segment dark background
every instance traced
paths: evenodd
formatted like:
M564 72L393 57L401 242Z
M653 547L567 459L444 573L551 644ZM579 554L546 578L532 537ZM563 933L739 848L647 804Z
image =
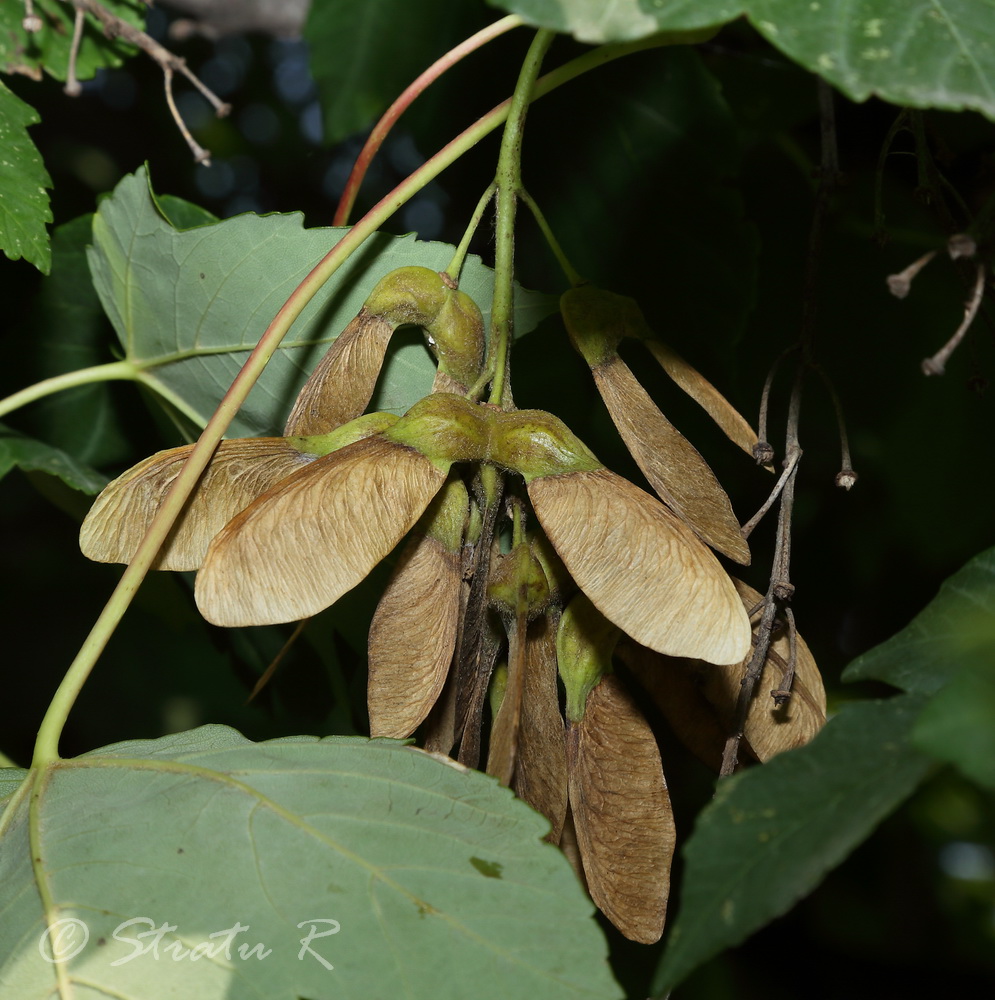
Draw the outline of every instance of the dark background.
M888 295L884 279L968 224L987 203L995 180L995 131L979 115L926 112L921 117L930 155L950 186L925 185L911 132L899 134L880 178L885 222L875 219L874 189L882 144L900 109L875 101L858 106L836 96L841 179L827 209L818 272L813 351L841 398L860 481L849 495L833 486L840 450L830 398L816 376L807 378L800 424L804 453L795 512L792 574L797 620L825 675L831 701L887 693L886 688L841 686L838 676L851 658L902 628L964 561L995 543L992 509L992 310L987 304L943 377L925 379L918 367L957 328L971 278L971 269L938 256L902 303ZM561 234L566 250L595 281L638 297L652 325L709 375L753 421L770 364L799 337L820 153L816 82L766 46L746 27L733 24L691 58L718 81L731 113L700 141L729 145L728 171L701 183L651 150L628 150L613 124L654 89L660 54L635 55L543 100L529 113L525 181ZM950 771L940 771L807 900L735 951L707 965L676 993L680 999L984 996L995 986L995 810L991 798ZM165 111L158 69L144 58L102 74L71 101L53 80L9 82L43 117L31 133L52 176L55 226L92 211L100 194L147 161L156 192L179 195L223 217L241 212L302 211L309 226L327 226L362 134L325 144L319 96L303 42L236 36L182 44L188 62L235 110L220 122L188 88L180 104L198 140L214 152L213 167L197 167ZM322 617L254 704L246 695L287 634L279 629L224 632L205 625L193 609L191 579L163 574L147 581L70 717L61 750L68 756L124 738L157 735L210 721L232 724L255 740L295 732L363 732L362 633L377 581ZM120 568L88 564L77 551L78 522L90 501L45 477L14 472L0 487L6 574L3 751L24 765L48 700L119 576ZM510 92L527 39L521 32L499 41L453 72L425 109L414 108L378 160L357 207L360 212L460 129ZM513 361L517 402L555 410L612 466L636 478L556 320L523 339ZM420 195L388 229L456 243L493 169L498 139L492 136ZM771 481L725 442L635 351L626 355L661 404L714 465L743 521L760 505ZM0 378L5 395L48 373L45 349L32 341L32 318L42 280L24 261L0 267L5 313ZM121 383L108 390L124 427L93 460L110 476L171 443L135 388ZM712 776L662 733L665 766L683 833L711 792ZM557 293L565 284L524 212L518 246L519 279L529 286ZM612 938L618 973L634 998L644 995L658 953ZM774 525L765 521L754 535L750 583L765 590ZM770 438L780 452L792 364L789 358L774 385ZM50 416L42 404L11 416L10 424L44 438ZM114 337L108 325L93 348L111 361ZM490 229L484 223L472 249L490 259ZM581 50L561 39L549 65ZM156 9L150 30L165 37L168 16Z

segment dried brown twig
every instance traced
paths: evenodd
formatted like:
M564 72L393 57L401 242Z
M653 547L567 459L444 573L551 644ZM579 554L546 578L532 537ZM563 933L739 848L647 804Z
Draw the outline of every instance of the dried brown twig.
M227 116L231 107L216 95L188 68L184 59L170 52L149 35L113 14L97 0L69 0L76 11L74 31L70 52L65 91L69 96L76 96L82 91L76 76L76 63L83 30L85 15L89 14L101 24L106 37L123 39L143 51L159 65L163 72L167 105L180 131L198 163L210 165L210 153L196 142L183 120L174 101L172 87L174 74L179 72L192 83L212 106L219 117ZM25 0L25 23L33 14L30 0Z

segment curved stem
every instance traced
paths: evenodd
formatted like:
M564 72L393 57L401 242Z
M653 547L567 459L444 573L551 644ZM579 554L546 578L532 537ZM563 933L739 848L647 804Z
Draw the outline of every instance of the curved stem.
M110 380L133 380L138 376L139 370L131 361L118 361L82 369L45 379L13 394L0 401L0 416L54 393L79 386Z
M495 282L491 318L490 342L493 378L489 402L509 409L513 404L507 372L509 343L511 339L513 322L514 227L518 196L521 189L521 153L525 120L542 61L556 34L550 29L538 31L526 55L512 99L502 139L495 180L497 185L496 210Z
M471 241L478 227L484 213L494 196L496 184L492 182L481 197L470 219L460 243L456 249L451 260L444 273L457 282Z
M363 180L372 161L389 132L399 118L415 99L446 71L478 48L504 33L523 24L522 19L517 15L508 15L471 36L441 57L415 79L389 107L373 129L358 156L348 179L333 219L333 226L345 225Z
M572 287L576 287L583 283L583 279L578 272L574 269L537 204L524 188L520 190L520 197L524 204L529 208L547 243Z
M58 760L58 744L63 726L82 687L138 589L160 547L239 407L295 320L324 282L402 205L474 145L505 121L511 104L510 98L490 111L443 148L389 193L349 230L301 282L271 322L223 398L162 503L146 535L64 677L42 721L35 746L32 767L39 767ZM536 86L533 99L544 95L587 71L634 51L667 44L662 40L642 39L635 43L607 46L592 51L546 75Z

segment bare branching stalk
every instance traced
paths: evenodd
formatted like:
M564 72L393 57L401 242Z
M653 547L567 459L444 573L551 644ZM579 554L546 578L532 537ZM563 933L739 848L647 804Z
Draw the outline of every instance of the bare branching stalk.
M75 76L75 67L81 38L84 14L89 14L100 22L107 38L121 38L143 51L159 65L164 75L166 99L172 116L198 163L210 164L210 154L194 140L177 109L172 94L172 77L177 71L192 83L212 106L219 117L229 114L230 106L213 93L187 66L185 60L173 54L144 32L113 14L97 0L70 0L77 13L67 75L66 93L76 97L81 91Z

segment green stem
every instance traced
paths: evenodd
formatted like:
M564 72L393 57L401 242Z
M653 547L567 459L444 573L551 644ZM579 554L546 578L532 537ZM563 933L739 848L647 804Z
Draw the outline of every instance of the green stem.
M530 210L542 233L547 243L572 287L576 287L582 284L584 279L580 275L572 266L544 216L534 200L524 188L520 192L521 199Z
M455 138L381 200L318 263L295 290L267 328L208 423L153 520L146 535L64 677L42 721L35 746L32 767L42 767L58 759L58 742L68 714L96 661L130 603L157 552L235 414L288 330L312 297L346 259L398 209L440 173L507 119L511 103L511 99L498 105ZM534 100L582 74L623 55L667 43L645 39L629 44L606 46L590 52L548 74L535 86Z
M495 281L492 307L490 344L492 364L488 366L493 372L490 402L508 409L513 406L508 377L508 355L513 326L514 228L518 196L521 188L521 153L525 120L542 61L555 36L554 32L544 29L538 31L526 55L512 99L502 139L495 180L497 185L495 239Z
M477 229L485 211L494 196L496 185L492 182L480 199L473 213L462 238L454 253L452 258L444 273L457 283L471 241Z
M138 374L138 368L130 361L119 361L77 370L43 380L13 394L0 401L0 417L19 408L51 394L71 388L108 380L134 380Z

